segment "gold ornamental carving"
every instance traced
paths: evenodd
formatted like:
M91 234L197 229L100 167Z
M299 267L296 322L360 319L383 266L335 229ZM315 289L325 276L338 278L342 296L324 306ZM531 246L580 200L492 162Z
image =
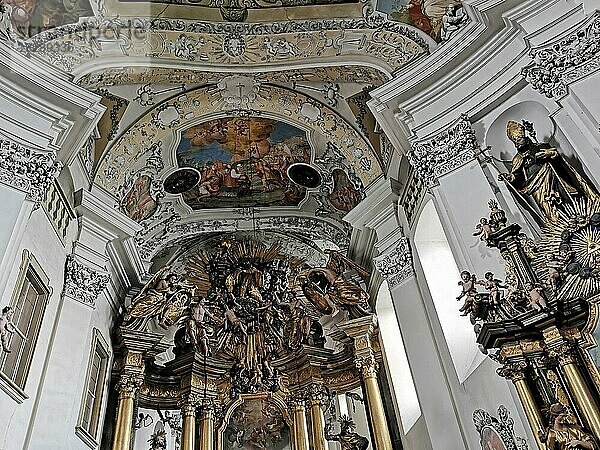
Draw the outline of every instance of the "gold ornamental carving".
M374 356L370 355L371 356L358 357L355 362L356 366L361 372L364 378L374 378L377 376L377 372L379 368L379 365L377 361Z
M119 399L128 398L134 398L136 394L142 385L144 380L143 374L139 373L126 373L122 374L118 383Z

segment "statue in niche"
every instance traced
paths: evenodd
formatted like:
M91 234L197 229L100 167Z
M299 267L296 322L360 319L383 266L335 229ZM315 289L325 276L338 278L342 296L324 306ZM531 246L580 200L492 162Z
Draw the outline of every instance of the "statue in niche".
M330 421L325 428L325 438L330 441L338 441L342 450L365 450L369 447L369 442L367 438L356 433L355 430L356 426L353 420L348 415L341 415L338 421L340 425L340 434L333 434L333 425Z
M524 288L525 292L529 298L530 302L530 306L538 312L540 312L548 309L542 285L535 285L529 282L524 284Z
M549 416L550 426L545 437L545 441L547 450L595 450L597 449L592 436L581 429L576 423L574 419L568 412L565 406L560 403L555 403L549 407Z
M512 161L511 172L499 174L499 180L504 181L517 196L522 199L532 198L547 220L555 222L558 218L559 211L564 211L566 205L573 205L577 199L592 199L598 196L596 189L590 184L548 143L538 143L535 137L535 132L531 123L526 121L519 123L510 120L507 125L507 136L515 145L517 152Z
M180 281L177 273L168 273L163 279L163 275L169 268L164 267L156 273L142 289L139 295L134 298L124 317L123 325L128 328L139 330L143 330L151 319L158 319L158 324L164 328L172 325L180 319L189 306L190 301L194 293L195 287L184 281Z
M355 269L362 276L369 276L367 272L358 265L338 251L326 250L329 255L327 266L309 269L300 273L297 280L306 298L321 314L332 314L335 306L342 307L348 311L353 318L364 316L369 313L368 294L359 286L347 280L343 275L347 268Z
M8 343L9 339L9 335L16 332L25 342L27 340L25 335L16 326L12 321L14 310L11 306L7 306L2 309L2 313L0 316L0 337L2 345L2 350L6 353L11 353Z

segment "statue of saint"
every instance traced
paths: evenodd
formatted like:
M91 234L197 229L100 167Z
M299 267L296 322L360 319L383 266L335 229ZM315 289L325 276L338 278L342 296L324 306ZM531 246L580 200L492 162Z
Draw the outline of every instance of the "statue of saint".
M596 450L597 448L591 435L582 430L570 417L564 405L556 403L550 406L549 413L550 427L547 433L546 440L546 446L547 450L573 450L577 449L584 450Z
M510 120L507 125L507 136L515 145L517 152L512 161L512 166L509 173L500 173L499 179L505 182L520 196L526 198L531 197L539 208L547 220L554 221L558 220L558 211L564 208L564 204L572 204L578 199L590 199L599 196L595 188L590 184L558 153L557 149L552 147L547 143L537 143L527 136L527 131L535 138L532 125L526 122L522 124Z
M369 442L367 438L358 434L354 431L356 426L353 420L348 415L343 415L339 418L340 428L340 434L332 434L332 424L330 423L326 426L325 435L326 439L330 441L338 441L342 450L365 450L369 447Z

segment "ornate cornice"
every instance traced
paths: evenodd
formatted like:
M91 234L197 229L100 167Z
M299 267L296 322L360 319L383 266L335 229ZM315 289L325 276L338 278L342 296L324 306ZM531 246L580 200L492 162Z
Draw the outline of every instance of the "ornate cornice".
M95 303L98 296L106 287L110 279L110 275L92 269L77 261L73 255L68 255L66 263L64 288L63 295L66 295L90 307L95 308Z
M473 159L479 146L473 129L467 115L463 114L449 128L430 139L414 142L411 150L408 154L409 161L425 184L429 187L436 185L438 178L462 166Z
M0 139L0 182L11 186L27 193L27 199L34 201L37 207L42 202L50 186L58 176L63 166L61 162L56 160L56 155L53 153L39 153L25 147L12 141L4 139Z
M409 243L407 237L402 237L398 242L396 246L389 251L374 259L376 268L386 279L390 289L396 286L414 274L413 261Z
M568 94L568 84L580 79L589 74L600 69L600 47L598 43L600 39L600 11L595 14L580 24L580 26L566 37L556 42L552 42L531 50L530 53L533 63L522 69L522 73L526 80L537 90L548 97L558 99Z

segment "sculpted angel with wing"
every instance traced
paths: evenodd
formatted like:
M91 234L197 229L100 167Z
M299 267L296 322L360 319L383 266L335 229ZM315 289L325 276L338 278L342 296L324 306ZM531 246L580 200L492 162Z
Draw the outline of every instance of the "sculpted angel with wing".
M138 330L144 330L151 319L158 319L158 324L164 328L172 325L178 321L189 306L190 300L194 293L194 287L185 282L178 282L179 276L175 273L169 273L163 277L163 275L170 267L164 267L156 273L142 289L140 293L133 300L124 318L124 326Z
M318 311L323 314L332 314L335 306L346 308L352 317L360 317L369 313L369 308L367 303L369 296L361 287L347 280L344 276L344 272L349 268L354 269L363 277L369 274L357 264L338 251L326 250L329 256L327 267L312 268L301 272L297 278L297 282L301 287L306 299L315 306Z

